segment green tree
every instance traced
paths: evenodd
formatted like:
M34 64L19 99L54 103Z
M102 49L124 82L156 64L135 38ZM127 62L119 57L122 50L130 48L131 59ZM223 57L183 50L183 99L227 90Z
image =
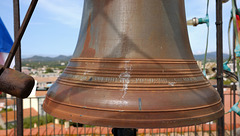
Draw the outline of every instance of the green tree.
M46 71L46 73L53 73L54 72L51 68L47 68Z
M38 116L30 117L32 118L29 117L24 119L23 126L25 128L30 128L30 122L31 124L32 129L34 127L34 123L35 123L40 126L46 124L53 122L53 117L51 115L47 115L47 117L45 116L40 116L38 121ZM39 120L39 125L38 123Z
M0 112L1 113L2 113L6 112L6 108L3 108ZM13 109L12 108L8 108L7 111L13 111Z

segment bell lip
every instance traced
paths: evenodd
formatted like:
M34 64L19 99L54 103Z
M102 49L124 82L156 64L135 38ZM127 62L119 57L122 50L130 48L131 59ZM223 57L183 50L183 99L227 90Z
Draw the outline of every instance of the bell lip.
M140 112L142 113L147 112L145 113L150 112L171 112L182 111L193 110L202 109L214 106L215 105L221 104L222 100L220 97L219 101L216 102L208 105L203 106L195 107L180 109L176 109L172 110L173 109L169 110L171 109L167 110L140 110L142 111L136 110L122 110L110 109L106 109L94 107L88 107L75 105L71 104L67 104L65 103L59 102L47 96L46 95L47 100L48 98L49 100L59 104L60 105L65 105L71 107L75 107L81 109L99 110L104 111L108 111L117 112L121 111L124 112L122 111L127 112L134 112L132 113L137 112L135 113Z
M209 114L205 114L201 116L197 116L190 118L180 118L176 120L172 119L158 120L154 119L148 120L129 120L129 118L126 124L126 119L105 118L106 119L92 116L82 115L78 115L65 110L63 110L67 107L64 105L59 105L57 106L61 106L56 109L53 109L55 103L52 101L46 96L46 98L44 101L43 107L44 111L53 116L59 118L66 120L71 120L71 121L80 123L88 125L101 126L105 127L120 128L168 128L181 127L195 125L199 124L203 124L207 122L212 121L221 117L224 115L224 110L223 105L221 102L220 105L221 108L216 111ZM100 120L101 121L96 121L96 120Z

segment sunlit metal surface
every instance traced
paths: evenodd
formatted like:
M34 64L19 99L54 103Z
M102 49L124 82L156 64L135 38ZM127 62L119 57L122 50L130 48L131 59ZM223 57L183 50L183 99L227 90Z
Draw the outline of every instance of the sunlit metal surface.
M199 124L213 120L223 115L223 106L220 98L216 90L211 86L209 82L202 74L193 57L189 43L187 32L184 4L183 0L111 0L87 0L85 2L81 29L78 42L73 56L64 72L50 89L46 97L43 107L46 112L56 117L85 124L123 128L156 128L175 127Z

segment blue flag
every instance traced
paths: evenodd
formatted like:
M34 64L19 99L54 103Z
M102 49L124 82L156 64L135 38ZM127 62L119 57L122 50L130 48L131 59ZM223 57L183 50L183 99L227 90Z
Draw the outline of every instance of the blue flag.
M0 16L0 52L9 53L13 44L13 41L4 24Z
M8 54L10 51L13 44L13 41L6 28L0 16L0 65L4 65L5 62L8 56ZM12 62L10 67L13 68L15 64L14 61Z

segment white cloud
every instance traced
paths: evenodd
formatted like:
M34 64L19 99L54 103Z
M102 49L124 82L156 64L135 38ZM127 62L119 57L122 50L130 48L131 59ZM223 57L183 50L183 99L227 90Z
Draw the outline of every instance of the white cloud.
M51 18L64 24L69 25L75 27L79 27L80 21L82 17L82 6L83 0L47 0L41 0L39 4L40 7L43 8L52 14Z
M82 10L83 0L39 0L36 9L37 13L42 15L37 17L42 19L43 15L45 20L44 23L48 23L50 22L54 24L60 23L74 28L79 28L81 22L82 14ZM189 36L192 48L194 53L202 53L205 51L206 37L206 25L200 25L196 27L188 27ZM186 12L186 16L188 20L194 17L204 17L206 12L206 8L207 0L185 0ZM217 2L210 0L209 6L210 28L209 47L209 51L216 51L216 28L215 24L216 18L215 14L217 13L215 7ZM230 15L231 5L230 1L223 5L223 31L224 35L223 36L224 52L228 52L227 41L227 35L226 37L228 21ZM27 7L31 1L31 0L23 0L19 2ZM41 23L41 21L37 20L36 23ZM52 20L56 21L58 22L52 22Z
M47 13L46 17L52 20L54 20L66 25L70 25L68 26L79 28L81 17L82 19L83 0L39 0L38 3L37 8L40 8L40 10L45 12L46 13ZM31 2L28 0L24 0L23 2L24 4L28 4Z

